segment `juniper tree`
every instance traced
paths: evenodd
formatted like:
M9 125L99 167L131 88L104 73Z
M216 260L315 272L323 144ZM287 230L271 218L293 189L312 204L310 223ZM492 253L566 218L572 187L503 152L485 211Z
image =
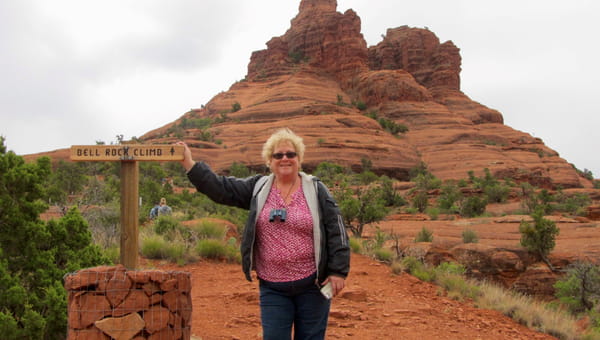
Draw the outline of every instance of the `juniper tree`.
M550 252L555 248L555 239L560 231L556 226L555 222L549 220L544 218L542 209L538 209L531 215L533 218L533 223L522 221L519 227L519 230L521 234L520 244L532 253L538 254L543 261L547 263L549 267L553 270L553 268L547 257Z

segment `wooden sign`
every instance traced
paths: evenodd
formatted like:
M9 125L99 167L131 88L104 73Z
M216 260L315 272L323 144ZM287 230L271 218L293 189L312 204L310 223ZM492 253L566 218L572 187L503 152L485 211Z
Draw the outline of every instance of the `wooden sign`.
M79 145L71 146L71 150L70 159L74 161L181 161L184 157L183 155L184 147L180 145L154 145L132 144L124 144L122 145Z
M131 144L124 144L120 145L80 145L72 146L70 158L73 161L121 161L121 214L120 218L121 226L120 259L122 264L127 268L133 270L137 268L138 248L138 223L139 207L138 203L139 191L139 170L138 161L180 161L184 159L184 147L180 145L153 145Z

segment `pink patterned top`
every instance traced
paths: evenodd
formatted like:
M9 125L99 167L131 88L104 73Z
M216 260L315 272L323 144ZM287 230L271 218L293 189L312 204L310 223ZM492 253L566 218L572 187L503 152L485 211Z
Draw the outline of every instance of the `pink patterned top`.
M314 253L312 217L301 187L292 194L290 204L286 205L282 197L282 193L273 185L263 208L258 217L256 228L256 242L254 258L256 271L259 278L273 282L283 282L299 280L308 277L316 271ZM280 209L285 207L287 214L285 222L275 221L269 222L269 214L272 209Z

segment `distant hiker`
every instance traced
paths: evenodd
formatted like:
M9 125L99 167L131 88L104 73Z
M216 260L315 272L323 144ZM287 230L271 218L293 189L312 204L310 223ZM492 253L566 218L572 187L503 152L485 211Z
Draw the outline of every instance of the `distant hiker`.
M217 203L243 208L249 210L241 244L242 266L247 279L252 281L251 270L257 271L263 340L291 339L292 329L296 340L324 340L332 298L340 293L344 287L350 264L350 252L348 238L339 207L325 185L315 177L299 171L305 148L302 138L286 128L275 132L263 145L262 158L271 171L270 175L258 175L242 178L216 175L205 162L195 162L187 145L183 141L176 144L184 146L184 159L182 163L190 180L196 188Z
M158 204L156 204L150 211L149 218L152 219L156 219L154 218L158 217L158 213L160 205Z
M172 213L172 209L167 205L166 200L165 198L162 198L161 197L160 202L158 209L158 216L166 215L170 215Z

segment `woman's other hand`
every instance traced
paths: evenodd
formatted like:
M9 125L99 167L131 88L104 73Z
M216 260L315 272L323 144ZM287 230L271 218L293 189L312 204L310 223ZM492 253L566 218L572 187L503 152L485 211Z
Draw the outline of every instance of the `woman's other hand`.
M332 286L333 296L336 296L344 289L345 285L345 280L343 277L332 275L331 275L321 284L323 285L328 284L326 283L331 282Z

